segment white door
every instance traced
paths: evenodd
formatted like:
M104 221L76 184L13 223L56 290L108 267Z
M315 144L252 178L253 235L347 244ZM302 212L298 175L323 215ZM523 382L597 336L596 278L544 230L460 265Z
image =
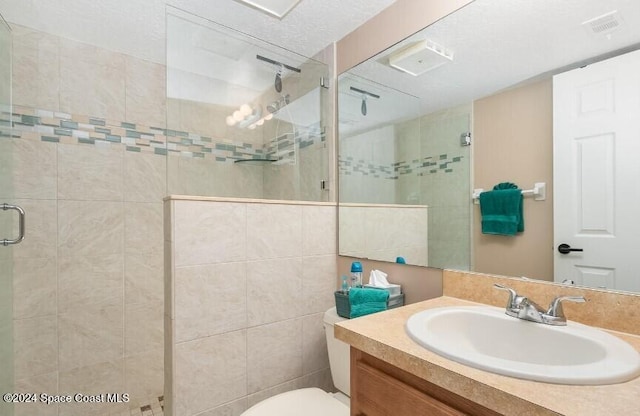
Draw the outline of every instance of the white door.
M554 148L554 247L555 281L570 279L581 285L640 292L640 51L636 51L555 76L553 82ZM562 244L581 250L561 254L557 248Z

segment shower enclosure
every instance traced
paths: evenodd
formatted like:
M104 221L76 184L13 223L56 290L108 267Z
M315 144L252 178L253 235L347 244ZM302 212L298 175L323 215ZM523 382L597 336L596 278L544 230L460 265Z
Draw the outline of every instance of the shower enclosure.
M0 244L0 393L13 392L13 285L12 244ZM0 136L5 135L6 128L9 123L11 112L11 30L0 14ZM13 197L9 175L11 171L11 156L9 152L11 148L5 140L0 140L0 205L7 202ZM0 241L14 238L6 234L14 232L14 212L0 209ZM13 415L13 404L0 400L0 414L9 416Z
M329 178L328 148L323 120L328 102L328 69L326 64L299 55L169 6L167 16L167 120L168 194L288 200L329 201L327 186Z
M130 402L15 405L0 401L0 415L25 413L101 416L137 407L163 405L164 345L163 199L167 194L288 200L328 201L329 154L323 119L331 112L326 88L327 66L170 7L167 17L167 62L158 63L31 28L0 19L0 392L37 391L45 394L127 392ZM20 238L20 212L4 204L23 207L26 214L25 240L19 244L3 244Z
M0 400L0 415L41 415L98 416L123 412L131 407L158 404L163 394L163 271L162 200L166 193L164 64L158 64L9 21L11 32L4 21L0 22L0 203L0 388L1 392L96 395L108 392L129 393L129 402L113 400L107 403L75 402L66 404L20 403L8 404ZM20 236L20 213L13 206L25 209L24 240L17 244L9 244Z

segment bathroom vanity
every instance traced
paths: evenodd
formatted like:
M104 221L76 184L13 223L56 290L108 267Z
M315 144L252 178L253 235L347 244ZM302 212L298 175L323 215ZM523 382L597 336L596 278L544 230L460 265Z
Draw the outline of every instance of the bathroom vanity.
M376 314L340 323L335 328L335 337L351 345L351 414L371 416L386 415L538 415L586 415L639 414L640 377L624 383L607 385L581 386L543 383L505 376L481 370L450 360L428 350L412 340L407 334L405 327L408 318L418 312L432 308L504 303L504 295L493 293L491 286L496 282L519 285L520 280L481 275L445 271L444 284L444 296ZM558 294L559 289L564 294L584 294L588 301L582 308L595 308L591 314L603 314L602 304L611 300L613 312L615 307L628 301L637 302L640 298L625 298L626 294L611 294L575 288L564 288L557 285L524 282L518 289L546 303L547 292ZM640 336L630 330L623 332L601 324L601 328L625 341L640 352ZM578 318L589 325L587 309L567 308L567 317L571 320ZM622 325L636 325L639 317L634 314Z
M383 361L356 348L352 348L351 357L351 414L371 416L396 415L410 416L427 415L500 415L498 413L447 390L439 386Z

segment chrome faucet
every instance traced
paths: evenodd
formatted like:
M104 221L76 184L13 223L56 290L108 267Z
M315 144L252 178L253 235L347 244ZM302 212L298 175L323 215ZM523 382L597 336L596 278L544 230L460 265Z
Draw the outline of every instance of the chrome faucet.
M509 292L509 298L505 313L510 316L529 321L551 325L559 326L563 326L567 324L562 307L562 301L585 302L585 298L581 296L558 296L552 301L548 309L544 309L534 302L526 297L520 296L511 288L498 284L494 284L494 288Z

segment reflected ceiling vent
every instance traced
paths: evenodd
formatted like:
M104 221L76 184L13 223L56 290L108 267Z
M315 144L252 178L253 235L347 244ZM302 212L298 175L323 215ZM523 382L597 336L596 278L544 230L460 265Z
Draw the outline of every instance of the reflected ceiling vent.
M417 76L441 66L453 60L453 52L431 40L425 40L412 44L394 53L389 56L389 65L394 68L412 75Z
M241 3L261 11L273 17L280 19L284 18L299 2L301 0L235 0Z
M612 34L620 30L624 27L624 22L617 10L615 10L583 22L582 25L589 34L593 36L610 38Z

